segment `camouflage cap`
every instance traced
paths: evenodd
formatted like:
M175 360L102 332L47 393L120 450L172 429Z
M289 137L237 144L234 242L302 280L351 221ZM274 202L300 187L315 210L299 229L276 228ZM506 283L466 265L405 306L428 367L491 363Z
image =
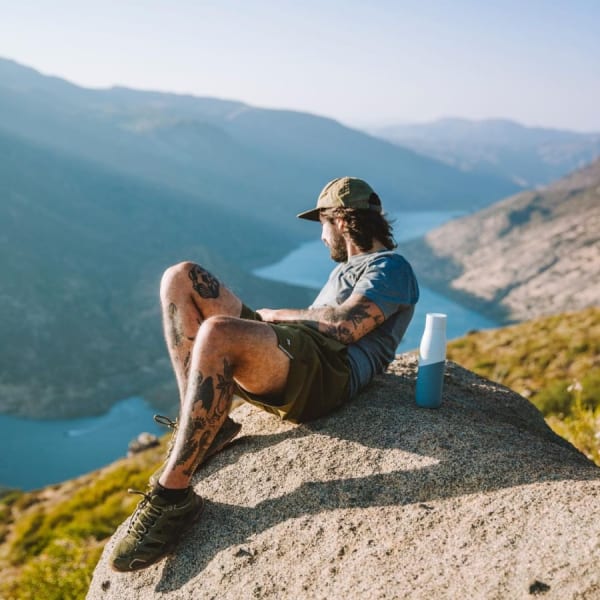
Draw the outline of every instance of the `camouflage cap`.
M320 209L333 208L342 208L365 209L373 210L379 213L383 212L380 199L370 186L363 180L351 177L343 177L335 179L327 184L321 192L318 198L316 208L305 211L297 215L296 217L315 221L319 221Z

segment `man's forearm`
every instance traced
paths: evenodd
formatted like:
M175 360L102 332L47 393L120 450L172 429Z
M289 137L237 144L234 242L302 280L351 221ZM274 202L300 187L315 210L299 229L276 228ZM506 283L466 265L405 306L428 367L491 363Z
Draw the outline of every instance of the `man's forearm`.
M301 322L345 344L349 344L360 338L368 330L382 322L377 317L370 314L361 303L350 307L324 307L304 309L262 309L257 311L266 322ZM368 326L369 319L373 323Z
M333 323L335 319L335 314L336 309L332 307L319 307L321 308L297 309L261 309L257 311L265 321L274 322L278 322L295 321L320 323L321 322Z

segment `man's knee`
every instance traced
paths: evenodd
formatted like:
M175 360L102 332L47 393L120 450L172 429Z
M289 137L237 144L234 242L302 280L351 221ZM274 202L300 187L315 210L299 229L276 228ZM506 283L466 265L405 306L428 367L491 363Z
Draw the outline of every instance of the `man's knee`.
M202 269L196 263L189 261L182 261L166 269L162 277L160 287L160 294L163 299L168 296L174 291L183 290L189 291L191 284L190 273L197 269Z
M244 322L238 318L228 316L219 315L212 316L203 321L199 329L197 338L201 343L206 344L211 348L221 348L232 345L243 327Z

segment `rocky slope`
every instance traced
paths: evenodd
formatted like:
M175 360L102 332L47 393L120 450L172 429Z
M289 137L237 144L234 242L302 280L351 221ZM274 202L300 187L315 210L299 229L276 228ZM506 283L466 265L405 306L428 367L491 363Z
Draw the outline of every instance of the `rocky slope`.
M523 397L450 363L447 370L443 406L434 412L414 407L415 358L404 354L357 399L331 417L298 427L245 406L235 413L243 425L241 440L207 464L195 481L196 491L206 499L205 515L182 540L175 554L147 570L132 574L113 573L107 559L125 523L108 543L99 562L87 596L89 600L149 598L524 598L539 594L546 598L597 598L600 594L600 577L597 566L600 555L600 470L546 426L541 416Z
M520 320L597 305L600 298L600 159L590 165L543 189L518 194L470 216L453 221L427 234L423 239L405 245L401 248L409 257L422 281L455 294L461 299L506 320Z

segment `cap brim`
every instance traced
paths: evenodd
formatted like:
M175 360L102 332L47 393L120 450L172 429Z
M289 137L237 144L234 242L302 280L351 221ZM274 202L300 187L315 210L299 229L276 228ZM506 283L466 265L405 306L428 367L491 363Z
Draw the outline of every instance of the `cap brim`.
M320 219L320 210L319 208L315 208L310 210L302 212L297 215L298 218L305 219L313 221L319 221Z

